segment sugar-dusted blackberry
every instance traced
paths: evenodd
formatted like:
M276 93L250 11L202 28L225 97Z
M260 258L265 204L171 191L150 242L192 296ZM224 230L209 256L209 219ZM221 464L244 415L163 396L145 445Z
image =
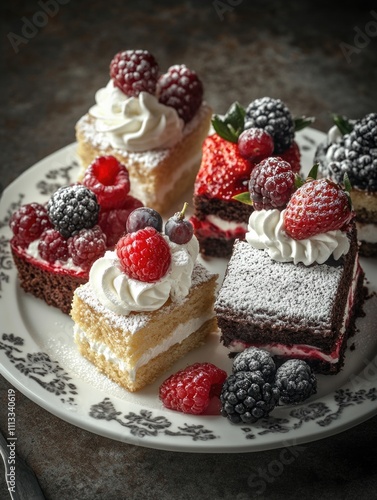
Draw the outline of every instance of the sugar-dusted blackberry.
M274 379L276 368L274 360L268 352L254 347L249 347L237 355L234 359L232 368L234 373L241 371L250 371L252 372L259 371L266 382L272 382Z
M370 191L377 191L377 113L370 113L363 118L355 122L352 131L330 146L326 156L326 161L328 161L328 174L339 183L343 182L344 174L347 173L352 187Z
M317 380L315 375L309 365L305 361L297 359L290 359L282 364L276 371L275 384L280 392L280 402L283 404L297 404L303 402L312 395L316 393L317 385Z
M220 400L222 404L221 409L222 416L226 417L233 423L244 423L248 424L253 423L260 419L268 416L278 403L280 394L278 388L265 380L259 371L239 371L227 377L223 385Z
M89 189L81 185L77 184L72 186L66 186L59 189L52 195L47 205L47 210L50 220L56 229L61 233L63 237L67 238L74 235L82 229L89 229L97 224L99 212L99 205L95 194Z
M293 141L295 129L292 115L286 105L279 99L275 99L268 97L264 97L255 100L250 103L246 110L245 125L245 129L254 127L263 129L269 133L273 139L275 148L273 153L277 154L282 152L289 148Z

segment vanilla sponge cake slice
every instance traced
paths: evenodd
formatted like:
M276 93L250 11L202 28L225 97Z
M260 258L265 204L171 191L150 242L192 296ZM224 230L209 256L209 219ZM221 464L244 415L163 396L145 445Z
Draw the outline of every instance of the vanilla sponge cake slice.
M196 263L193 270L191 287L188 295L181 300L174 302L170 299L160 308L151 312L132 312L128 315L119 315L105 308L98 300L89 282L78 288L74 293L71 315L75 323L75 340L81 354L90 361L104 374L119 385L132 392L139 390L151 383L179 359L193 349L203 344L209 333L217 330L213 309L217 276L210 274L201 264Z

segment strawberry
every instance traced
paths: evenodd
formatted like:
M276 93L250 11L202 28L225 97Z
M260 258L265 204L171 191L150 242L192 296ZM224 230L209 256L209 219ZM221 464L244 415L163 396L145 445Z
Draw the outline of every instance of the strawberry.
M287 235L297 240L305 239L317 234L324 233L333 230L341 229L347 225L353 217L354 213L351 207L349 195L338 185L328 179L321 179L317 180L309 180L296 190L290 199L284 214L284 224Z
M297 144L294 140L288 149L287 149L283 152L279 154L280 157L291 165L293 172L298 173L300 172L301 166L300 160L301 156L298 144Z
M207 137L203 144L202 159L201 167L195 183L195 195L208 195L214 198L230 201L232 197L247 190L248 182L254 164L241 156L236 142L231 142L223 138L216 133Z

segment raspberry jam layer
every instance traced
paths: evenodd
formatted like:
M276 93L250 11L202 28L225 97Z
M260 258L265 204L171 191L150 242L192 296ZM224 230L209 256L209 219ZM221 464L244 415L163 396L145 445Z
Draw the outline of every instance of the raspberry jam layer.
M236 239L244 239L247 229L247 223L241 223L233 221L227 221L216 216L212 215L208 215L204 220L199 220L195 215L190 219L193 225L196 236L200 238L213 238L229 240Z

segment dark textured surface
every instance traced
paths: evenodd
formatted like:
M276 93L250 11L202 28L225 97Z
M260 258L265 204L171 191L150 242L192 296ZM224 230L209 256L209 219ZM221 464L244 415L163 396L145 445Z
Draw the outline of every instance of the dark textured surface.
M205 85L207 100L218 113L224 112L235 99L246 105L254 98L268 95L284 100L294 114L316 115L316 128L326 130L330 123L330 111L357 117L376 110L377 64L377 37L355 39L357 26L361 31L373 20L372 9L377 10L375 2L269 1L178 2L173 0L128 2L121 1L71 0L60 6L55 15L15 52L7 36L10 32L21 36L25 17L30 20L46 1L23 1L2 2L2 31L1 86L2 108L0 183L3 189L24 170L47 155L74 141L74 123L93 104L94 92L106 83L109 61L120 48L144 48L152 51L163 69L176 62L184 62L200 74ZM51 500L134 499L209 499L244 500L253 498L330 499L371 499L377 497L377 417L333 437L300 446L281 467L284 449L245 454L201 455L155 451L111 441L79 429L56 418L17 391L17 450L37 474L46 498ZM5 405L9 383L0 379L0 429L6 431ZM356 43L359 47L346 57L341 48ZM1 476L0 498L7 498L4 480ZM261 480L261 474L269 470L275 473Z

